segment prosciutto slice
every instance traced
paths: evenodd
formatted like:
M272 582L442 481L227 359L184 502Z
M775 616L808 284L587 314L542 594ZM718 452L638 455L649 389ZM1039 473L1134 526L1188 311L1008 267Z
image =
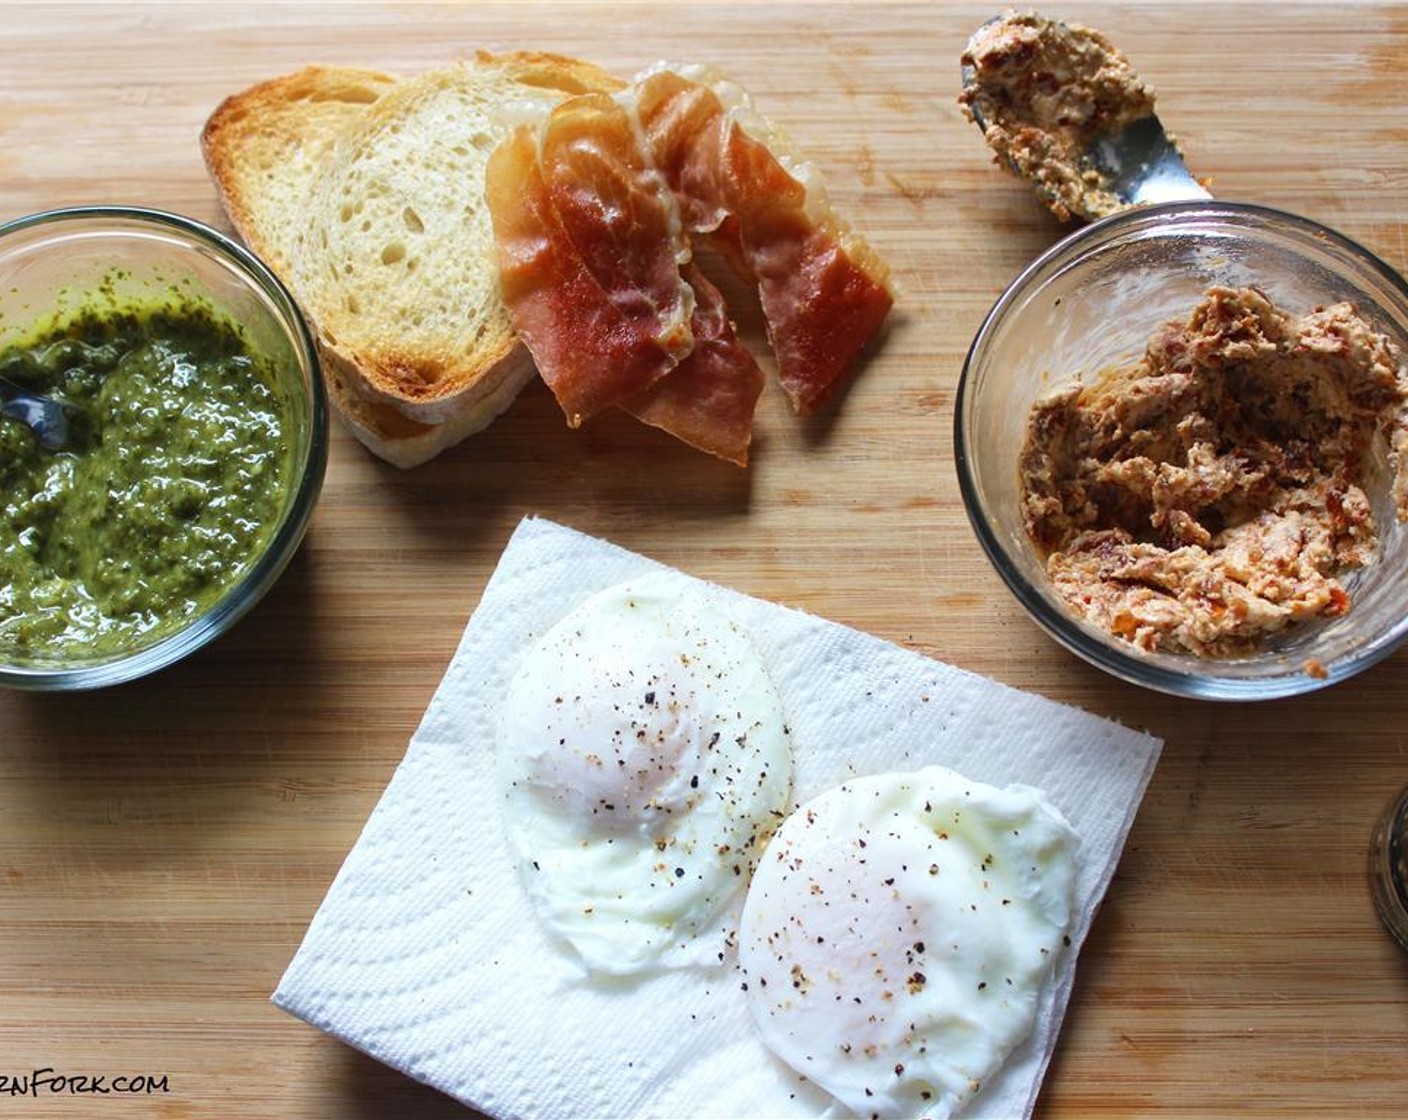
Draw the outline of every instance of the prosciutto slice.
M784 140L753 110L743 92L703 71L678 72L664 68L644 75L636 84L637 109L653 160L675 192L688 230L709 235L744 275L756 282L770 342L777 357L780 380L797 412L814 412L846 381L861 350L881 326L894 300L888 269L861 237L848 229L829 205L814 170L790 153Z
M764 372L737 338L720 293L690 261L689 243L672 193L650 160L629 91L619 96L585 95L559 103L540 128L522 126L491 156L485 188L499 251L502 292L515 326L574 428L603 408L615 406L707 453L746 466L755 406L764 384Z
M662 429L698 449L741 466L747 466L754 410L765 383L765 375L749 351L738 341L721 293L692 263L682 273L697 297L690 325L694 339L693 351L681 364L638 397L622 403L623 408L642 421Z
M639 144L636 126L627 110L607 94L586 94L558 103L541 126L522 125L492 154L486 170L486 193L498 247L502 293L516 327L573 428L595 413L640 394L676 367L694 347L690 325L695 295L679 271L691 252L672 196Z

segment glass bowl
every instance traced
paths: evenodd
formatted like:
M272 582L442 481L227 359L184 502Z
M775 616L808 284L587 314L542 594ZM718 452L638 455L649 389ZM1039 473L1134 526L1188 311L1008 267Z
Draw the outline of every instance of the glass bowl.
M1184 319L1210 286L1255 286L1292 315L1345 299L1408 355L1408 287L1402 277L1367 250L1324 226L1294 215L1256 206L1201 201L1166 204L1131 210L1086 227L1055 245L1016 277L989 312L967 354L956 399L955 454L963 501L979 541L1007 585L1038 624L1069 650L1123 680L1171 694L1221 700L1259 700L1302 693L1334 684L1386 657L1408 634L1408 528L1395 520L1383 458L1380 484L1369 488L1381 544L1377 561L1342 578L1354 605L1337 619L1292 625L1251 656L1223 659L1140 649L1081 620L1057 597L1046 576L1044 558L1025 531L1019 498L1018 462L1028 415L1039 397L1074 378L1088 384L1104 369L1139 359L1156 328L1169 320Z
M267 593L301 542L321 486L327 458L327 410L314 343L301 314L286 289L256 257L217 231L179 215L141 208L102 206L47 211L0 225L0 351L32 336L36 324L78 313L100 292L109 305L125 307L179 299L200 306L239 329L249 349L262 360L283 418L282 462L286 483L280 487L278 512L214 598L170 628L100 652L20 653L13 642L0 649L0 685L37 690L85 689L116 684L148 674L184 657L226 632Z
M1376 908L1385 927L1394 939L1404 950L1408 952L1408 787L1405 787L1386 805L1371 834L1369 863L1372 893Z

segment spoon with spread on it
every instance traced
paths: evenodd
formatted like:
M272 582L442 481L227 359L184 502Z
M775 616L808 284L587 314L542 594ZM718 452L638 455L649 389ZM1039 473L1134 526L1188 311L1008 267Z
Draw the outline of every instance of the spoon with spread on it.
M1008 12L983 24L970 39L961 59L962 90L959 101L999 157L1015 175L1029 180L1048 207L1061 219L1080 218L1092 220L1144 203L1212 197L1190 173L1173 138L1164 131L1154 111L1155 94L1137 75L1126 57L1099 32L1030 13Z
M0 377L0 415L16 420L30 428L41 446L50 452L66 449L70 441L70 408L60 401L30 391L4 377Z

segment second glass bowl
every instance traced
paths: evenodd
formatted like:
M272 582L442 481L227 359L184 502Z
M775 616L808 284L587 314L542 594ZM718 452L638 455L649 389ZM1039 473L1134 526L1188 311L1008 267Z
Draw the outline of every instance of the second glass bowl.
M1370 495L1380 536L1379 559L1345 579L1354 606L1340 618L1290 627L1254 656L1213 660L1187 654L1147 653L1080 620L1055 594L1046 576L1044 558L1024 530L1017 467L1033 403L1063 382L1091 382L1102 370L1139 359L1154 331L1166 321L1185 318L1210 286L1256 287L1286 311L1297 315L1323 304L1348 301L1408 355L1408 287L1400 275L1360 245L1310 220L1262 207L1218 202L1187 202L1131 210L1081 230L1059 243L1020 274L993 306L974 339L963 370L956 402L955 451L961 491L974 530L1001 577L1036 621L1072 652L1124 680L1172 694L1224 700L1257 700L1306 692L1340 681L1388 655L1408 634L1408 528L1397 522L1386 485Z

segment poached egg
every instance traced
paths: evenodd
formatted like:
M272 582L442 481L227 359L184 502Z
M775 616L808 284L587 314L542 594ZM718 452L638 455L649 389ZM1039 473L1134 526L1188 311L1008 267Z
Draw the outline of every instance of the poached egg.
M722 964L736 924L738 905L762 847L785 815L791 795L792 752L782 703L750 638L688 581L662 572L605 589L578 606L525 651L502 705L498 730L498 756L507 831L537 916L595 972L625 976L654 968Z
M939 766L850 780L801 806L777 829L751 882L741 919L739 953L750 1010L765 1045L785 1062L863 1117L948 1117L975 1095L1035 1024L1040 994L1066 941L1072 911L1077 835L1040 792L1024 787L994 788Z

